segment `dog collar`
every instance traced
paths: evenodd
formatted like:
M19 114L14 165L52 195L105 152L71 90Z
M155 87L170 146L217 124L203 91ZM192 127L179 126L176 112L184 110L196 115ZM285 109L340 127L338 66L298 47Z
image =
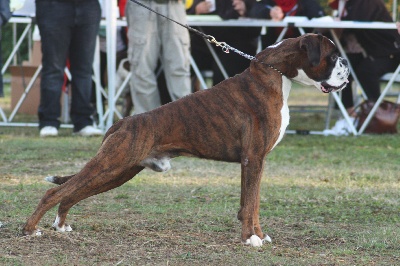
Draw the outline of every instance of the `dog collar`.
M272 69L276 71L281 75L284 76L284 74L278 69L272 65L264 63L255 59L256 61L266 65Z

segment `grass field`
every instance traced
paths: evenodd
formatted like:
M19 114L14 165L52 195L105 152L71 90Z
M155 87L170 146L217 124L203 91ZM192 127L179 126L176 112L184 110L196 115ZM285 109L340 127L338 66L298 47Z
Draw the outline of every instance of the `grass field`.
M102 138L71 137L71 129L62 129L60 138L39 139L37 129L0 127L0 265L400 265L400 163L400 139L398 135L347 137L336 137L287 135L267 158L261 189L260 220L265 232L271 236L273 242L260 248L253 248L240 243L240 224L236 217L239 208L240 188L240 165L187 158L177 158L172 161L173 168L164 174L146 170L119 188L84 200L72 208L67 219L75 231L65 234L54 232L51 228L56 212L55 208L49 211L38 225L45 233L40 237L25 237L21 235L21 229L43 195L52 185L43 181L44 176L71 174L79 171L96 152ZM306 128L323 125L324 117L319 114L299 114L292 114L292 126Z

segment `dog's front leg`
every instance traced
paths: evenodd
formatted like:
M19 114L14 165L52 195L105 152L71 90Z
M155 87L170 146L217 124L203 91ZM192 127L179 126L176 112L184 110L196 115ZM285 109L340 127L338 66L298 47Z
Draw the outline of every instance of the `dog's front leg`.
M241 207L238 214L238 218L242 223L242 231L241 238L243 242L252 246L262 246L263 239L264 240L270 241L269 237L263 234L259 221L259 212L260 188L262 173L264 162L264 157L252 156L246 156L242 159L241 166L241 202L240 200Z

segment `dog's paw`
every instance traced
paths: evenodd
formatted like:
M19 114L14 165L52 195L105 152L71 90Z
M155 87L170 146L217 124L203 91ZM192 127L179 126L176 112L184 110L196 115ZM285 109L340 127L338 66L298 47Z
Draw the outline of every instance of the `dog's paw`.
M57 216L52 226L57 232L69 232L73 231L71 227L71 226L66 224L60 227L59 224L59 220L60 220L59 216Z
M267 235L265 235L264 240L263 238L262 242L267 242L272 243L272 242L271 238Z
M22 235L25 236L41 236L43 234L41 230L39 229L29 230L24 228L22 231Z
M51 183L55 183L55 177L53 176L48 176L44 178L44 180Z
M247 239L245 244L248 245L249 245L253 247L260 247L264 244L261 242L263 242L257 235L253 235L249 238L251 239Z
M58 232L62 232L62 233L66 232L70 232L73 231L71 226L66 224L67 225L62 225L64 226L60 227L56 224L52 224L54 225L52 227Z
M264 239L260 239L257 235L253 235L248 239L246 240L245 244L254 247L261 247L265 241L270 243L272 242L271 238L267 235L265 235Z

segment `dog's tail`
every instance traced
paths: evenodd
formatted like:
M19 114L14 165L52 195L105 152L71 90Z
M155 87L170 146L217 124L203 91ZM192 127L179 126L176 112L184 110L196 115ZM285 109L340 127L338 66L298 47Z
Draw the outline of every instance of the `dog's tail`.
M47 176L45 179L45 181L59 185L60 185L66 182L70 179L76 175L71 175L69 176Z

